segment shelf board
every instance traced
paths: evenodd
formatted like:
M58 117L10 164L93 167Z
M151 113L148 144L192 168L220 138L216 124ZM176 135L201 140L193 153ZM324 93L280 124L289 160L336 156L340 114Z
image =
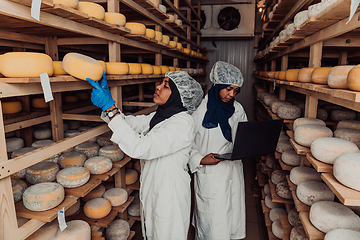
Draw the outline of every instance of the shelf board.
M128 238L126 239L129 240L133 239L133 238L135 235L135 231L130 231L130 234Z
M268 176L264 174L259 170L257 172L257 177L259 178L257 178L259 186L263 187L264 186L268 183Z
M271 209L266 206L265 204L265 200L261 200L262 210L263 208L263 213L270 212Z
M279 158L279 162L282 169L285 170L291 171L294 167L295 166L291 166L286 164L280 159Z
M310 153L307 153L306 156L307 159L316 170L317 172L326 173L333 173L333 166L331 164L327 164L320 161L313 157L314 156Z
M136 190L140 190L140 175L139 178L135 183L130 185L126 185L126 188Z
M356 190L347 187L338 182L333 175L334 174L326 173L322 173L321 176L322 180L327 184L337 197L344 205L351 206L360 206L360 192Z
M297 211L300 212L309 212L310 210L310 206L308 206L304 204L297 198L296 191L292 191L293 200Z
M129 196L127 202L125 202L125 203L121 205L116 207L112 207L112 209L118 212L122 213L126 211L128 206L133 202L134 198L133 196Z
M293 227L290 224L288 220L288 215L280 215L279 218L280 216L280 221L284 231L284 234L283 239L290 239L290 234Z
M70 195L78 197L84 197L96 187L101 184L102 181L98 179L95 178L94 175L91 175L90 179L85 185L75 188L65 188L65 191L66 195Z
M140 216L134 216L128 215L128 218L131 219L138 221L142 221L141 220Z
M81 209L78 214L73 215L68 217L67 220L67 221L76 220L81 220L85 221L90 224L88 225L102 227L107 228L110 224L116 217L118 214L119 213L115 210L111 210L111 211L106 217L99 219L92 219L87 217L84 213L82 209Z
M275 151L274 155L276 159L281 159L281 155L283 154L279 153L281 152Z
M31 219L33 219L46 222L50 222L56 218L57 217L57 213L63 208L66 210L76 203L78 199L78 197L67 195L66 195L64 200L61 204L54 208L46 211L42 211L38 212L29 210L24 207L23 201L20 201L15 204L16 214L17 216L26 218Z
M267 228L269 240L281 240L275 236L272 232L272 228L273 227L269 226Z
M271 193L272 201L278 203L282 203L287 204L285 203L292 204L293 202L293 200L287 199L285 199L279 196L278 195L276 192L276 186L270 181L272 180L268 180L271 190Z
M111 170L106 173L102 174L93 174L92 177L99 180L104 181L106 181L111 177L117 173L117 172L121 169L117 167L113 167Z
M290 130L286 131L286 132L290 139L294 139L294 132L291 130Z
M131 158L129 156L125 155L124 154L124 158L122 160L115 162L113 162L113 166L119 168L120 168L124 167L127 163L131 161Z
M272 222L269 217L269 212L265 212L264 215L265 222L265 226L268 226L266 227L270 226L271 227L272 226Z
M305 231L309 239L310 240L323 240L325 236L326 235L322 232L316 229L311 223L309 219L309 213L307 212L299 212L299 216Z
M294 183L292 183L291 179L290 181L290 177L291 176L287 175L286 176L290 190L293 191L295 191L297 187Z
M305 155L310 152L310 149L306 147L302 146L295 142L295 140L291 139L290 138L290 142L297 154L301 155Z

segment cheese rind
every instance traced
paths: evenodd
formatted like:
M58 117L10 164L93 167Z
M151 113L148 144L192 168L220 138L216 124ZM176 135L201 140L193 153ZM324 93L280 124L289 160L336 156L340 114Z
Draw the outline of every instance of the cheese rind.
M46 139L51 138L52 134L52 129L50 128L40 128L35 130L34 129L33 134L34 138L41 140L42 139Z
M162 41L163 35L162 36L162 32L158 31L155 31L155 40L160 41Z
M290 189L287 181L285 180L281 182L279 182L276 186L276 194L280 197L286 199L293 199L292 195L292 191Z
M137 75L141 74L142 70L141 64L137 63L128 63L129 67L129 74L133 75Z
M354 66L355 65L351 65L349 66L336 66L332 68L329 72L327 81L328 85L330 88L341 89L347 89L347 77L349 72Z
M85 184L89 181L90 177L90 173L86 168L82 167L69 167L59 171L56 176L56 181L60 184L65 188L74 188L79 187Z
M146 26L144 24L133 22L127 22L125 26L125 28L127 28L131 30L131 34L134 34L145 35L146 31Z
M90 57L77 53L67 53L64 57L62 63L62 67L66 72L74 77L78 78L82 80L86 80L86 78L90 78L95 81L97 81L101 79L103 74L104 69L101 63L100 63L96 60ZM80 1L79 6L80 4L85 2L81 2Z
M87 158L91 158L97 156L98 154L99 149L99 145L95 143L89 142L85 142L80 144L76 146L75 146L74 150L78 152L84 153L85 154Z
M89 170L91 174L102 174L107 172L111 170L112 168L112 162L109 158L102 156L96 156L98 157L93 157L84 162L84 167Z
M15 203L21 200L24 192L27 188L27 184L23 181L19 179L11 179L12 188L14 201Z
M107 146L100 148L99 152L99 156L104 156L108 158L113 162L115 162L119 161L124 158L124 154L121 150L117 145L109 145L111 146Z
M132 169L127 169L126 172L125 179L126 185L130 185L135 183L138 179L138 172Z
M289 69L286 71L285 80L295 82L299 81L298 80L298 74L300 70L301 69Z
M8 153L13 152L24 147L24 140L22 138L18 138L15 137L11 138L7 138L6 141L6 149Z
M142 74L153 74L153 70L154 71L152 66L149 64L143 64L142 62L141 66L142 70Z
M356 120L343 120L337 123L339 124L336 125L336 129L344 128L355 129L360 130L360 121Z
M86 155L80 152L68 152L61 155L58 161L58 163L62 169L70 167L81 167L83 166L85 161L86 161Z
M299 226L292 228L290 234L290 240L308 240L308 238L305 231L303 226Z
M281 220L277 220L272 223L272 231L275 236L281 239L283 239L284 231L280 221Z
M358 191L360 191L360 178L358 172L359 174L360 164L360 153L358 152L356 153L348 153L341 155L335 160L333 168L333 172L334 176L339 182L348 187L354 189Z
M291 210L288 214L288 220L291 226L292 225L294 227L298 226L302 226L301 220L300 220L298 211L295 208Z
M97 19L103 20L105 16L105 10L100 4L89 2L79 2L77 10L81 12L85 13L92 17L99 18Z
M280 118L287 119L295 119L300 117L301 115L301 110L298 106L290 105L280 105L277 110L277 114Z
M281 160L286 164L292 166L299 166L301 161L301 155L297 154L294 149L289 149L285 151L284 151L281 156Z
M78 8L78 5L79 1L77 0L53 0L53 3L65 5L65 6L76 9Z
M62 61L53 61L53 69L54 67L53 75L67 75L67 74L63 68L62 67Z
M128 198L128 194L126 190L122 188L113 188L108 190L103 194L103 198L109 200L112 206L119 206L127 202Z
M311 79L311 80L313 83L326 85L327 83L328 76L331 69L330 67L319 67L321 68L317 68L312 72Z
M298 126L306 124L309 124L322 126L326 126L326 124L323 120L312 118L297 118L293 123L293 131L295 131Z
M146 28L145 36L150 38L153 39L155 38L155 31L152 29Z
M56 179L56 175L59 171L59 167L57 163L51 162L40 162L38 163L33 165L27 168L26 173L26 179L29 183L34 184L48 182L54 181Z
M277 203L272 201L271 195L270 194L266 196L265 199L265 204L268 208L272 209L273 208L283 208L283 204L281 203Z
M55 236L55 240L91 240L91 230L90 226L86 221L80 220L74 220L66 222L67 226L62 232L59 228L57 231Z
M49 222L45 224L40 228L28 237L26 240L43 240L54 239L57 231L59 228L58 220L56 219L51 222Z
M357 65L349 71L347 78L347 87L351 90L356 91L360 91L360 82L359 78L360 72L360 65Z
M336 122L342 121L345 120L355 120L356 118L356 113L354 111L347 109L336 109L331 111L331 119Z
M285 180L286 180L286 178L287 172L283 170L279 170L279 169L277 170L273 170L271 174L271 182L276 185L277 184Z
M162 40L163 43L168 44L169 44L170 41L170 37L167 35L163 35Z
M33 98L32 101L32 106L35 108L41 108L39 109L45 108L49 108L49 102L45 102L44 98Z
M81 204L80 203L80 198L79 198L76 203L69 208L65 211L65 217L71 216L74 215L79 212Z
M355 129L351 129L343 128L341 129L339 129L335 130L334 135L335 137L343 139L350 141L354 143L359 147L360 145L360 130Z
M338 239L345 240L359 240L360 238L360 232L358 231L347 229L333 229L326 234L324 240L340 240Z
M129 73L129 65L128 63L120 62L106 62L106 64L107 74L112 75L125 75Z
M312 72L316 69L314 68L304 68L300 69L300 70L298 74L298 81L304 83L308 83L312 82L311 78Z
M112 24L116 24L120 26L125 26L126 24L126 18L123 14L115 12L105 12L104 19L104 21Z
M318 138L325 137L331 137L333 136L333 132L328 128L324 126L315 125L309 124L305 124L297 127L294 132L294 140L299 144L306 147L310 147L312 142Z
M96 199L92 199L85 203L84 208L84 214L88 217L94 219L99 219L105 217L110 213L112 208L111 205L111 204L107 199L103 198L94 198Z
M299 166L294 168L290 171L290 181L296 185L304 181L322 181L321 178L321 174L317 172L314 168L308 167Z
M280 219L280 215L287 215L287 213L285 209L281 208L274 208L270 210L269 215L270 220L273 222Z
M315 203L321 201L334 201L335 196L331 189L324 183L319 181L303 181L298 184L296 190L296 194L299 200L303 203L309 206L311 206Z
M141 202L140 204L140 200L139 198L135 198L128 208L127 211L130 216L140 216L140 208L141 210L140 206Z
M1 102L2 112L4 114L12 114L17 113L22 111L22 102L20 101L3 101Z
M117 219L113 221L106 230L106 239L111 240L127 240L130 234L130 227L129 223L125 220L119 219Z
M290 144L289 140L279 140L276 147L276 151L282 153L286 151L286 150L293 149L292 145Z
M92 199L97 198L102 198L102 197L105 192L105 186L101 184L100 184L84 197L81 199L85 202L86 202Z
M161 65L162 66L158 66L161 68L161 74L164 74L170 70L169 67Z

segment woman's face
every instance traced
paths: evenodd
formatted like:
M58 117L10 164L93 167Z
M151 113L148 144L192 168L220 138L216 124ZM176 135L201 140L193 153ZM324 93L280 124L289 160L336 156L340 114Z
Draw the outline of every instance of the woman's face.
M221 101L225 102L225 103L230 101L230 100L234 98L234 97L239 91L239 87L238 87L234 85L231 85L227 87L219 91L221 92L219 93Z
M153 96L154 96L153 101L158 104L161 105L165 104L169 98L172 92L171 91L169 84L169 77L165 77L162 82L162 83L157 86L156 89L156 90Z

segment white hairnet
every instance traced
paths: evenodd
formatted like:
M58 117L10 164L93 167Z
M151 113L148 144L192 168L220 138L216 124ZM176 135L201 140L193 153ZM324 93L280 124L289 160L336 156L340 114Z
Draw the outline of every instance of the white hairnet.
M215 84L225 84L234 85L240 87L243 85L244 80L241 72L238 68L231 64L221 61L217 61L213 66L210 73L210 81L214 83Z
M203 96L203 91L201 85L186 72L184 71L170 71L165 74L165 77L169 77L175 84L180 94L181 100L183 104L184 107L189 111L195 111L200 104L202 100Z

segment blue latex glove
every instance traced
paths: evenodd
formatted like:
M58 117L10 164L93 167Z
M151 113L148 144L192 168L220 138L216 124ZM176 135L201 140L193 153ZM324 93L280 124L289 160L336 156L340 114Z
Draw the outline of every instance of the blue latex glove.
M96 106L102 109L103 113L104 112L113 105L115 104L115 102L111 96L111 94L107 83L106 76L106 72L104 72L103 75L102 79L97 82L89 78L85 78L94 88L92 89L91 98L92 103Z

